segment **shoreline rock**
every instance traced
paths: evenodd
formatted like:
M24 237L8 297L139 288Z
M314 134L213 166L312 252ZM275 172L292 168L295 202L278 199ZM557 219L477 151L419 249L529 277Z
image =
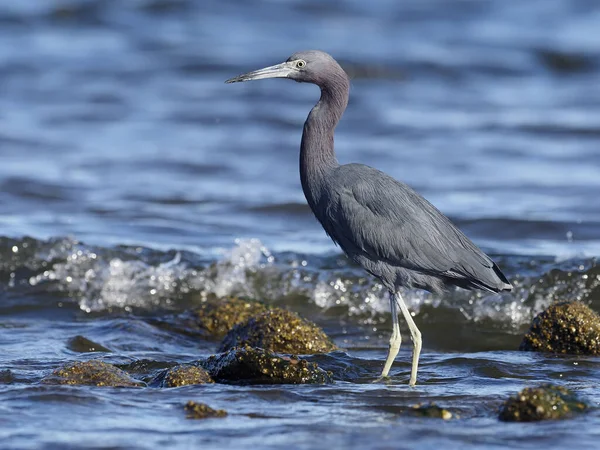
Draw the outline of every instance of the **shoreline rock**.
M302 355L306 354L325 353L338 349L336 345L332 342L322 329L313 323L302 318L295 313L279 308L275 308L251 317L244 322L234 326L227 334L220 345L219 352L225 352L236 347L245 346L258 347L272 352Z
M533 319L531 327L525 335L518 350L583 355L600 355L600 316L586 305L580 302L574 301L572 302L560 302L552 304L548 308Z
M228 298L216 299L205 302L198 308L192 311L191 313L197 326L215 337L223 337L237 324L244 322L253 316L268 310L268 306L258 301L241 299L236 297L230 297Z
M201 367L194 365L178 365L159 373L150 384L166 388L178 387L191 385L208 384L215 383L208 373L208 372Z
M525 422L547 420L554 420L567 418L576 413L581 413L587 409L587 405L577 398L573 392L564 387L548 384L537 387L529 388L524 389L514 397L509 398L504 404L499 416L499 420L509 422Z
M333 382L332 374L321 369L316 364L295 357L285 358L276 355L263 349L246 346L246 347L232 349L227 352L212 356L200 363L216 382L245 385L254 384L325 384Z
M196 419L219 418L227 417L228 413L224 410L216 410L205 404L192 401L188 401L184 408L187 414L187 419Z
M129 374L113 365L100 360L92 360L88 361L80 361L68 363L61 367L54 370L52 374L44 378L41 382L45 384L88 385L102 387L140 387L145 386L145 384L130 377Z

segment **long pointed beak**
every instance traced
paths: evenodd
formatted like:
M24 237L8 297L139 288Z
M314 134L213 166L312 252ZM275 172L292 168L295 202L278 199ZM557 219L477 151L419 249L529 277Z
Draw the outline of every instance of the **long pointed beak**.
M261 69L237 76L224 82L227 83L242 82L246 81L270 78L284 78L288 77L295 70L291 63L287 62L286 62L268 67Z

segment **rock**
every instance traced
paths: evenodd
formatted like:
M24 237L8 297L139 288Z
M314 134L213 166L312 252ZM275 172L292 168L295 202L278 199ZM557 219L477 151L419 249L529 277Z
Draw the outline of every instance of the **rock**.
M262 348L269 351L292 354L305 354L326 353L337 349L321 328L314 324L301 318L297 314L278 308L276 308L251 317L245 322L237 325L227 333L219 349L222 353L232 348L245 345Z
M217 337L222 337L237 324L245 321L252 316L265 311L269 308L264 304L257 301L245 300L238 298L232 297L222 299L212 300L202 304L202 306L193 312L197 326L205 330L210 334Z
M203 403L198 403L193 401L189 401L185 406L185 410L187 413L187 418L192 419L220 418L228 416L226 410L216 410Z
M111 364L98 360L91 360L89 361L68 363L62 367L57 369L49 376L43 379L41 383L50 384L89 385L99 386L122 387L144 386L144 384L129 377L127 373Z
M529 330L524 337L518 350L558 353L590 355L600 355L600 316L583 303L579 302L559 302L551 305L544 311L535 317Z
M453 414L449 411L436 405L433 402L428 404L417 404L412 406L411 414L419 417L436 418L440 418L444 420L449 420L453 418Z
M594 69L594 61L585 54L583 53L558 51L553 49L541 49L537 51L537 56L546 67L555 72L564 74L568 74L588 71Z
M15 381L15 377L11 370L9 369L2 369L4 370L0 370L0 384L9 384L14 382Z
M157 388L162 387L162 383L168 370L179 365L175 362L159 361L148 359L139 359L126 364L116 364L116 366L126 372L135 379L143 382L148 386Z
M111 350L80 335L78 335L68 340L67 344L67 348L73 351L81 353L94 352L111 352Z
M239 384L323 384L332 382L332 374L319 368L316 364L295 357L283 358L260 348L247 347L233 348L225 353L214 355L202 362L203 367L208 371L213 379L220 382Z
M506 401L499 415L499 419L503 421L514 422L523 422L562 419L570 416L575 413L583 412L587 406L577 398L575 394L563 387L547 384L539 387L531 388L526 388L514 397Z
M176 387L201 384L214 383L214 381L207 372L201 367L189 365L178 365L161 373L149 384L154 385L158 384L162 387Z

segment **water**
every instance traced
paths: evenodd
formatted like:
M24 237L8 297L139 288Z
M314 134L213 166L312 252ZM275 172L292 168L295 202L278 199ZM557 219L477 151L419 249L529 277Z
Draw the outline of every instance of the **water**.
M0 344L0 397L0 448L249 448L316 448L463 448L595 446L600 433L600 415L596 411L564 423L500 424L495 417L502 400L524 387L549 380L571 387L597 407L598 359L526 354L515 351L532 317L556 298L581 299L600 309L598 256L600 252L600 63L600 7L592 0L372 2L264 1L73 0L68 2L3 2L0 8ZM222 84L229 77L283 60L296 50L319 47L333 54L352 76L351 101L336 136L339 160L371 164L412 185L452 218L475 242L491 253L517 287L513 296L455 291L441 298L414 291L405 295L425 339L418 387L408 389L410 346L407 333L389 385L370 384L381 369L391 323L383 288L343 258L310 214L298 183L298 149L303 120L319 94L316 87L278 80L235 85ZM212 295L244 294L287 307L321 324L344 351L310 358L337 373L331 386L201 386L172 389L109 389L40 385L38 380L66 361L99 357L121 365L143 358L161 363L196 360L214 353L217 344L171 326L168 321ZM191 399L229 410L226 420L187 421L182 405ZM408 406L432 400L461 417L447 422L406 416ZM109 353L85 353L68 342L79 334L107 348Z

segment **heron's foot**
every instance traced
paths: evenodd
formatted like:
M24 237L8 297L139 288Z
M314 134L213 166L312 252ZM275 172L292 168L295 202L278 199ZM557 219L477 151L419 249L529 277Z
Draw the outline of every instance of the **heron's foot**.
M392 378L387 375L383 376L380 376L371 382L374 384L381 383L381 384L390 382Z
M389 384L392 380L391 376L385 375L387 376L380 376L371 382L373 384L379 384L377 383L385 384ZM411 379L407 385L411 388L415 388L416 386L416 380Z

